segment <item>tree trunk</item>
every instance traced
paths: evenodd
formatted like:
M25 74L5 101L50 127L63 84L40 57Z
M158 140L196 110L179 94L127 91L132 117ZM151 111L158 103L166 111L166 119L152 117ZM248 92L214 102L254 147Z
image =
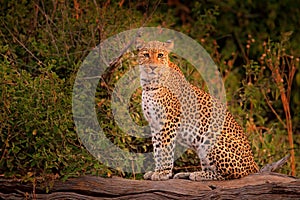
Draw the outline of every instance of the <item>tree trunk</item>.
M196 182L188 180L173 179L166 181L158 181L130 180L116 177L112 178L106 178L91 176L85 176L71 179L65 182L60 181L56 181L48 193L44 189L39 186L33 187L32 184L23 184L19 181L8 179L0 179L0 199L83 199L171 199L275 199L300 199L300 179L276 173L263 173L259 174L255 174L239 179L224 181L210 181Z

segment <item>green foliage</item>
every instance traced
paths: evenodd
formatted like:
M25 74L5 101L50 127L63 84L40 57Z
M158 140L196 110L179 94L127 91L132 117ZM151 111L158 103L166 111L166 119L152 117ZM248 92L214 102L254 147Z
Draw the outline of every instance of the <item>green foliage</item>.
M65 179L71 176L77 176L84 173L105 173L104 167L98 164L79 142L78 137L74 131L74 127L71 110L71 94L69 88L71 88L70 82L59 78L55 73L50 71L53 66L47 66L38 76L34 77L25 70L19 70L12 68L7 60L1 61L1 69L0 80L2 100L0 103L1 111L0 119L1 123L0 126L1 138L0 142L1 150L0 173L10 177L16 177L32 181L36 179L41 181L52 180L59 178Z
M71 176L76 176L87 173L109 176L113 174L134 178L141 178L140 174L126 174L121 171L109 169L90 155L82 144L76 133L71 113L72 107L71 101L74 78L81 63L90 51L100 42L113 35L126 30L143 26L159 26L173 29L185 33L201 43L218 65L224 80L229 108L240 124L244 127L253 147L254 154L260 166L278 160L289 152L289 145L285 128L268 104L272 105L284 123L285 118L279 90L271 76L271 72L262 61L263 54L270 53L275 60L278 51L284 51L290 56L299 57L299 4L294 0L288 2L238 1L184 1L168 1L168 4L157 1L64 1L24 1L5 1L1 4L0 21L1 25L0 32L0 83L1 89L0 114L0 173L8 177L17 177L27 181L37 181L45 182L59 178L64 180ZM100 82L95 97L95 105L99 122L107 137L115 144L126 151L139 152L152 152L151 139L132 137L118 127L114 120L111 105L111 94L117 82L135 64L131 57L126 54L122 60L122 64L113 71L108 71L108 77ZM300 71L298 66L291 89L290 101L295 143L297 175L299 177L300 167L299 143L300 117ZM141 110L141 90L137 89L132 95L128 106L132 120L139 125L146 125ZM199 162L194 153L189 150L175 164L175 171L196 170ZM204 89L205 84L189 63L172 55L174 62L179 63L188 80ZM290 174L290 165L283 167L282 172ZM270 38L276 42L265 43ZM289 74L286 69L282 74Z
M37 2L29 1L8 1L2 9L6 11L1 13L1 37L4 38L0 41L3 45L9 43L9 59L17 63L18 67L26 70L32 73L39 73L39 68L43 68L49 63L55 62L55 67L51 69L61 77L68 78L70 74L77 70L77 64L85 58L91 49L95 47L101 41L113 35L126 30L132 25L139 26L137 19L141 19L141 13L134 10L128 11L122 7L115 9L118 5L115 3L109 6L104 2L89 2L81 4L79 12L72 3L74 1L58 1L54 2L48 1L41 1Z
M238 92L230 90L229 89L227 94L234 95L234 99L239 99L238 103L231 101L232 105L231 110L238 117L238 121L243 124L249 137L252 142L254 154L260 166L262 166L273 161L278 160L288 154L290 149L286 125L288 119L286 117L283 106L284 102L282 102L280 88L274 79L275 69L281 71L280 73L285 74L281 80L283 87L288 95L292 90L291 86L293 78L292 71L293 68L299 70L299 59L291 56L289 51L286 51L286 46L289 45L289 41L284 39L279 43L272 42L264 43L264 51L257 61L250 59L248 64L244 65L246 77L242 81L241 87ZM296 130L299 122L297 116L298 115L294 110L292 102L286 102L291 106L292 118L291 120L295 131ZM296 150L300 148L298 141L299 139L299 134L294 134L295 147L296 157L296 162L299 163L299 151ZM291 173L289 170L290 166L286 166L280 171L286 173ZM269 65L277 65L278 68L271 69L267 67ZM299 164L295 164L298 172L300 168Z

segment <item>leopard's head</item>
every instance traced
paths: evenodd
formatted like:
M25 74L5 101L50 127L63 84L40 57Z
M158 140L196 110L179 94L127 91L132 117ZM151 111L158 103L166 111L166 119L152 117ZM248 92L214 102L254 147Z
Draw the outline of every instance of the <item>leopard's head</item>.
M170 75L169 60L169 53L172 49L174 45L172 41L163 42L155 41L145 42L138 38L136 42L136 47L138 51L138 61L140 69L140 79L142 87L146 87L155 88L162 86L167 80Z

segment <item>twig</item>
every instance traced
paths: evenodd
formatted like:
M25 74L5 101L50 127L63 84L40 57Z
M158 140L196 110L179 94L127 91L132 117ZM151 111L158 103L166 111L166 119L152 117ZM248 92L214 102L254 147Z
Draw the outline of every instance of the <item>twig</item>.
M2 23L5 28L10 34L13 38L15 40L31 55L38 63L38 65L41 65L46 66L43 62L36 57L24 44L19 40L18 39L10 30L3 21Z
M294 176L296 175L295 153L294 147L292 127L292 121L289 103L289 100L287 96L289 93L285 88L283 83L284 83L283 71L284 67L284 66L280 65L280 63L278 59L276 59L275 64L276 65L273 64L271 59L269 59L266 63L270 70L271 70L273 79L274 79L277 86L279 88L281 99L283 106L285 114L286 120L286 127L288 134L288 139L290 148L291 160L291 175ZM289 76L288 80L287 80L290 85L294 75L294 69L288 69ZM288 89L290 89L289 86ZM277 55L280 56L282 55ZM281 66L281 71L280 69Z
M277 118L284 127L286 129L287 128L286 125L281 118L277 113L271 104L268 98L262 89L261 90L261 91L269 107L276 116Z
M233 34L233 37L237 44L239 49L240 49L240 50L242 54L243 59L247 65L248 63L249 65L249 60L245 52L240 40L239 39L236 32L234 30Z

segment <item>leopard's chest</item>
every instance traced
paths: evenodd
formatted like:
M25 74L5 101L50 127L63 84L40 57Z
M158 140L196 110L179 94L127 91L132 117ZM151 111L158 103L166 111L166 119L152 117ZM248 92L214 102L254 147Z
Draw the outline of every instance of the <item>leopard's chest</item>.
M168 99L167 95L163 89L157 89L159 90L149 91L143 91L142 96L142 107L144 116L152 129L160 130L165 123L167 119L167 114L165 106L166 100Z
M185 96L180 96L171 92L171 91L165 88L161 88L151 91L143 91L142 96L142 102L143 112L145 117L149 124L152 129L159 130L165 125L174 122L169 122L171 118L176 118L180 128L178 132L179 137L182 139L182 143L186 143L188 146L192 146L195 142L196 137L195 136L202 133L208 130L203 127L207 126L208 120L203 120L206 116L202 113L208 110L205 109L203 110L196 93L191 90L184 92Z

